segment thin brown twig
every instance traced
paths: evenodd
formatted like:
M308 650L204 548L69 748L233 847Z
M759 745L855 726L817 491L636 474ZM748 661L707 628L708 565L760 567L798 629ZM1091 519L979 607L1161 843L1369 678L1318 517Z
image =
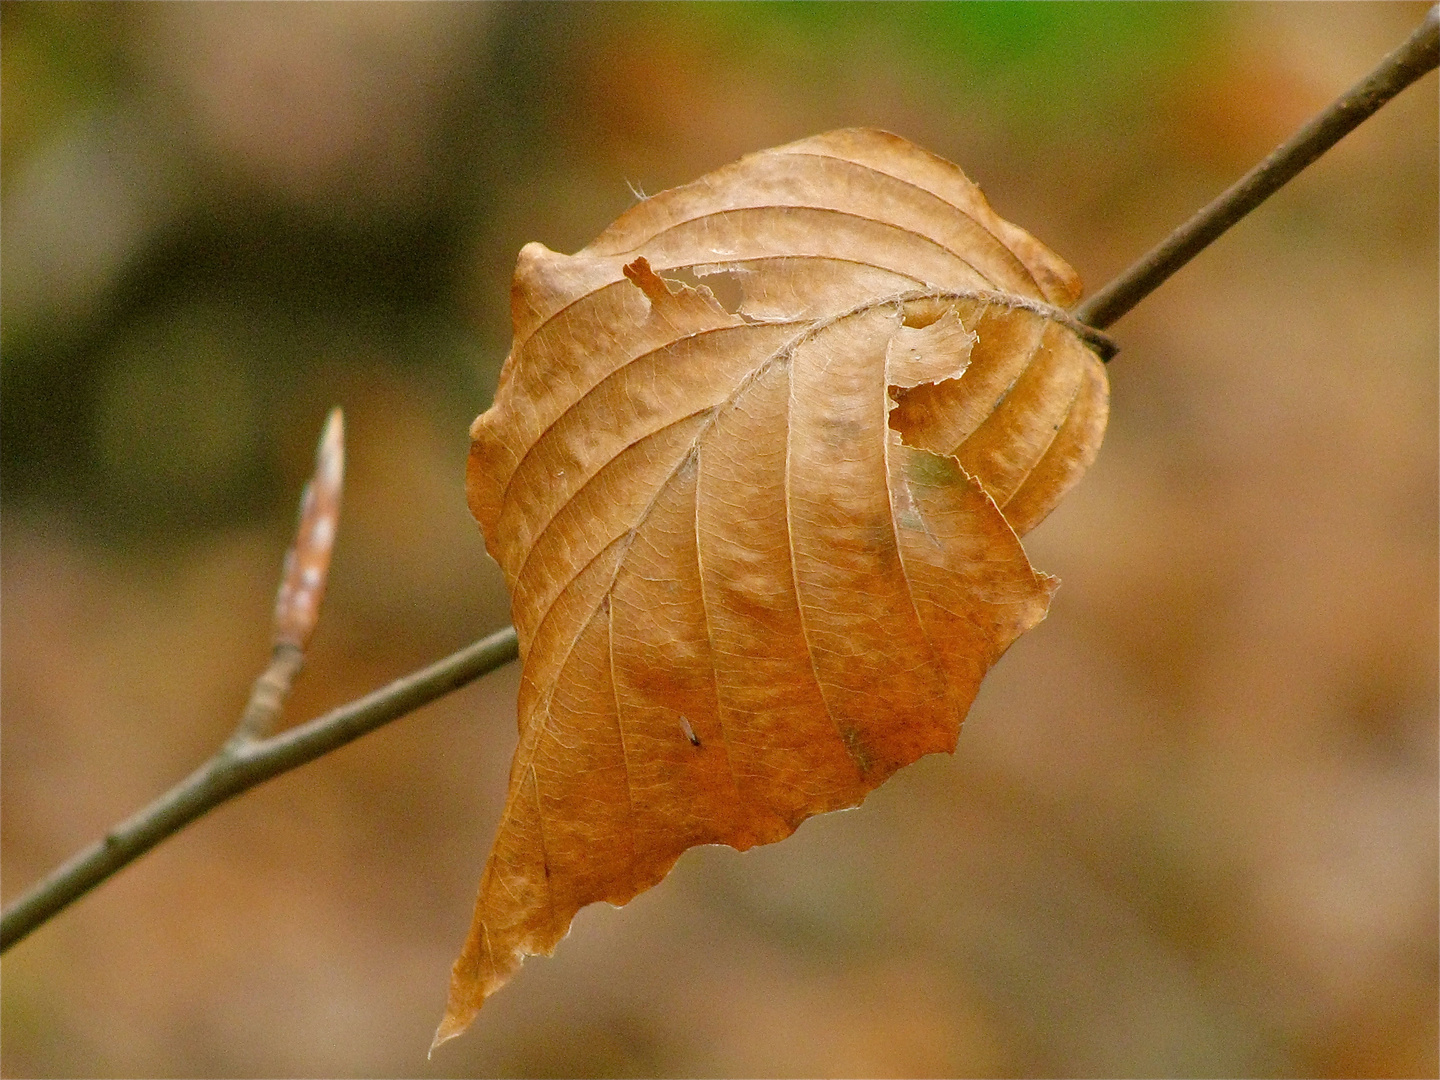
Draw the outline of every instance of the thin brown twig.
M192 775L56 869L7 908L0 920L0 949L6 949L127 864L208 811L264 781L305 764L435 700L516 658L518 652L514 629L507 627L424 669L309 722L265 739L232 740Z
M434 664L301 726L267 738L302 660L304 639L277 638L271 667L262 675L235 736L195 773L53 871L8 907L0 918L0 951L4 951L112 874L209 810L266 780L318 758L518 658L518 645L514 627L506 627ZM1098 330L1110 325L1203 248L1411 82L1436 66L1438 4L1408 41L1384 59L1371 74L1150 253L1073 311L1074 318ZM309 608L313 619L323 587L323 578ZM277 600L277 619L286 596L284 584ZM286 582L296 566L287 560Z
M304 650L318 618L335 539L344 478L344 414L337 407L330 412L318 447L315 473L302 492L295 540L286 554L274 612L271 662L255 683L234 735L192 776L50 874L7 909L0 921L0 948L7 948L77 898L201 813L232 794L233 778L241 777L246 753L274 728L304 661Z
M1077 320L1102 331L1111 325L1212 242L1410 84L1440 64L1440 5L1435 5L1408 40L1385 57L1375 69L1224 192L1115 279L1072 311Z

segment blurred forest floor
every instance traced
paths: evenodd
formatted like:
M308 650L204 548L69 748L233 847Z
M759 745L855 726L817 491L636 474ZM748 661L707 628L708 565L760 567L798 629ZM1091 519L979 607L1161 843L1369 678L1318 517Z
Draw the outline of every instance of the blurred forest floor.
M789 842L744 854L706 847L626 909L587 908L553 960L533 960L462 1038L424 1059L499 811L515 733L513 667L220 809L97 890L5 956L0 1002L4 1076L483 1075L1437 1075L1437 110L1430 74L1118 324L1110 434L1092 473L1027 544L1035 564L1064 581L1047 622L1018 643L983 688L955 753L906 769L856 812L809 821ZM1059 251L1097 288L1364 73L1423 17L1425 4L190 5L0 4L0 214L0 835L5 899L185 774L226 737L266 656L268 609L324 412L347 410L349 481L327 608L288 716L300 722L506 623L508 602L463 499L467 423L488 404L508 340L508 275L524 241L575 251L633 201L758 149L835 127L868 124L895 131L962 165L1002 213Z

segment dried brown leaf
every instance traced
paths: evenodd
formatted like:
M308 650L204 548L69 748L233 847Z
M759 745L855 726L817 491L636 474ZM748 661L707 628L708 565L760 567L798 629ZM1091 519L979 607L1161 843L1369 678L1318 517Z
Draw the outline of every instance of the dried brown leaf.
M633 207L584 250L566 257L533 243L522 249L511 295L515 337L492 408L472 425L469 504L507 578L523 664L518 734L508 798L436 1043L459 1033L529 954L551 954L579 907L600 900L620 905L663 878L686 848L711 842L745 848L782 839L812 814L854 806L897 769L927 753L951 750L983 675L1013 641L1043 618L1056 581L1032 569L1018 539L1045 516L1095 457L1105 425L1108 389L1102 366L1062 310L1080 294L1075 272L1026 232L998 218L961 170L893 135L845 129L760 153ZM743 297L732 312L696 282L720 275Z

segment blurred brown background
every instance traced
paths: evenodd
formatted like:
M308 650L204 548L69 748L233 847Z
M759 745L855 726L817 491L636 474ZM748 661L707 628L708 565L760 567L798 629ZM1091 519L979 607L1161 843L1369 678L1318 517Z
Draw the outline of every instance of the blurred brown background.
M40 929L4 958L0 1039L6 1076L479 1075L1436 1075L1437 1055L1437 104L1430 74L1117 325L1111 432L1091 475L1028 542L1035 565L1064 579L1048 622L1021 641L988 679L953 757L926 758L850 813L810 821L788 842L746 854L706 847L626 909L587 908L554 960L533 959L463 1038L424 1059L498 814L514 738L513 667L218 810ZM351 474L328 605L288 716L302 721L503 625L507 602L462 498L467 422L486 406L508 341L507 278L524 241L574 251L633 201L751 151L841 125L882 125L960 163L1005 214L1063 253L1096 288L1253 163L1408 34L1425 5L105 5L4 3L0 393L3 890L6 898L196 766L229 732L266 654L268 606L324 410L347 409Z

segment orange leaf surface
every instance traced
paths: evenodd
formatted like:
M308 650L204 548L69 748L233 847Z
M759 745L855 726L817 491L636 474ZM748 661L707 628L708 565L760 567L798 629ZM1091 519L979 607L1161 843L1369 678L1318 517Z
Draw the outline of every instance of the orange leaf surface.
M1000 219L958 168L893 135L846 129L755 154L692 183L641 202L573 257L530 243L521 252L511 295L515 335L492 408L474 422L467 485L470 505L509 584L522 664L518 741L505 808L436 1043L459 1033L529 954L550 954L584 904L622 904L662 879L686 848L715 842L743 849L785 838L809 815L854 806L897 769L928 753L954 750L961 722L986 671L1018 636L1044 618L1055 580L1033 570L1019 542L1094 460L1106 423L1108 391L1102 364L1063 309L1080 294L1075 272L1026 232ZM738 294L732 311L688 277Z

